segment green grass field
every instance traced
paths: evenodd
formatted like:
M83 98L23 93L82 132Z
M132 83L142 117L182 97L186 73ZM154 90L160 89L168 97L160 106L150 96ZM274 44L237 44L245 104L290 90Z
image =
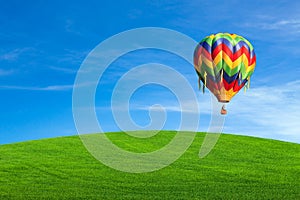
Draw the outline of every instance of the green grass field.
M291 199L295 200L300 198L300 145L291 143L250 137L223 134L212 152L203 159L199 159L198 152L205 134L199 132L192 145L184 155L171 165L161 170L149 173L133 174L117 171L105 166L91 156L84 147L78 136L48 139L18 143L0 146L0 199ZM139 139L130 137L122 133L108 133L109 137L122 148L138 152L152 151L163 146L174 136L175 132L165 131L149 139Z

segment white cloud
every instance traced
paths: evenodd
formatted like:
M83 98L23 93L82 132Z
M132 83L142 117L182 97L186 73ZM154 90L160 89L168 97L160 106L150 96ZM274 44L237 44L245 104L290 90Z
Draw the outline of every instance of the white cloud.
M66 53L59 58L58 57L58 62L64 62L71 63L77 66L79 64L82 62L89 52L89 50L87 51L77 51L69 49L64 49Z
M67 73L72 73L70 74L77 73L78 69L65 68L61 67L50 66L49 68L53 70L59 71Z
M74 88L84 87L88 87L97 83L89 81L87 81L85 82L80 84L75 85L75 84L58 85L40 86L26 86L8 85L0 85L0 89L4 89L19 90L24 90L41 91L64 91L71 90Z
M233 132L257 136L296 142L300 143L300 129L299 125L300 119L300 80L277 86L266 86L252 89L245 94L238 94L231 102L229 109L229 114L226 122L227 126L225 130L229 132Z
M168 101L167 99L163 101L159 99L163 107L166 111L175 112L181 112L193 114L210 115L212 114L212 103L216 102L213 98L216 98L212 96L211 95L206 88L206 93L202 95L202 91L195 91L197 97L198 98L194 100L191 98L184 99L180 101L180 105L177 101ZM146 106L142 104L144 101L142 102L135 102L135 103L132 107L133 109L140 110L148 110L152 107L150 106ZM219 110L220 105L217 103L216 106ZM156 94L157 97L159 97L159 94ZM198 106L198 110L196 109Z
M27 48L18 48L13 50L0 55L0 60L14 61L18 59L19 56L24 53L32 50L34 48L25 47Z
M73 85L54 85L42 87L38 87L22 86L12 86L6 85L8 86L3 85L5 86L0 86L0 89L8 89L21 90L25 90L42 91L62 91L69 90L73 89Z
M272 21L268 20L258 21L255 23L246 23L242 25L248 27L252 27L259 28L265 30L279 30L300 31L300 20L296 19L286 19L282 20Z

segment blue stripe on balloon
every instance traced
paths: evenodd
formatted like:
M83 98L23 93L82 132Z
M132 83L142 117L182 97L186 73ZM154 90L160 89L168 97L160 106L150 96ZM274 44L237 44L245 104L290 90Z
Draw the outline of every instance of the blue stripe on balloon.
M198 44L200 45L204 48L211 54L211 46L205 41Z
M227 75L228 74L224 71L223 75L223 79L226 80L227 83L230 84L236 80L238 80L238 76L239 72L238 72L232 76L231 77ZM217 76L213 76L208 73L207 74L206 80L207 78L207 80L211 80L216 83L219 83L220 81L220 74ZM241 84L245 84L248 80L246 79L242 79L244 80L237 81L237 83L240 87ZM204 85L204 80L200 73L196 71L198 75L200 78L200 79L203 83ZM220 72L221 74L221 71Z
M233 48L233 52L237 52L240 48L245 47L248 51L249 52L250 52L250 48L246 42L242 41L238 42Z
M239 84L238 82L239 86L247 83L248 81L249 80L246 79L242 80Z
M224 70L223 77L226 81L228 84L229 84L236 80L239 73L240 72L238 72L232 76L229 76Z
M220 38L215 41L214 42L212 46L212 49L214 49L218 46L223 43L231 50L233 49L233 47L230 41L225 38Z
M229 76L224 70L223 77L225 79L228 84L232 83L233 81L238 80L239 77L238 76L240 72L238 72L232 76ZM246 77L245 79L238 81L239 85L243 84L241 83L246 83L247 81Z
M224 38L221 38L217 39L217 40L213 42L212 49L214 49L218 46L223 43L234 53L238 51L240 48L245 47L250 53L250 48L246 42L242 41L239 41L234 47L232 44L228 39Z
M252 59L255 55L255 53L253 49L250 53L250 59Z

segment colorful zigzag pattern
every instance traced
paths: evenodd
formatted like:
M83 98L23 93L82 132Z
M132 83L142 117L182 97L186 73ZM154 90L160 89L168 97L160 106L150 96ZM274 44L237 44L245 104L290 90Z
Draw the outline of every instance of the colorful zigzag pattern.
M203 91L205 86L215 95L220 102L229 102L234 95L244 86L247 84L249 87L250 77L254 71L256 60L256 56L253 47L248 40L236 34L222 33L217 33L204 38L197 46L194 52L194 65L199 78L199 83L203 81Z

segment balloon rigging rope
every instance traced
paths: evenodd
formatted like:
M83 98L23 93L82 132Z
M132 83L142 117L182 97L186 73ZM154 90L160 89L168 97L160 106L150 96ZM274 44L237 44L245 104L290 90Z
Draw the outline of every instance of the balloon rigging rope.
M203 94L205 92L205 88L207 85L207 74L205 70L204 75L204 81L203 90Z
M221 82L223 82L223 69L221 69Z

